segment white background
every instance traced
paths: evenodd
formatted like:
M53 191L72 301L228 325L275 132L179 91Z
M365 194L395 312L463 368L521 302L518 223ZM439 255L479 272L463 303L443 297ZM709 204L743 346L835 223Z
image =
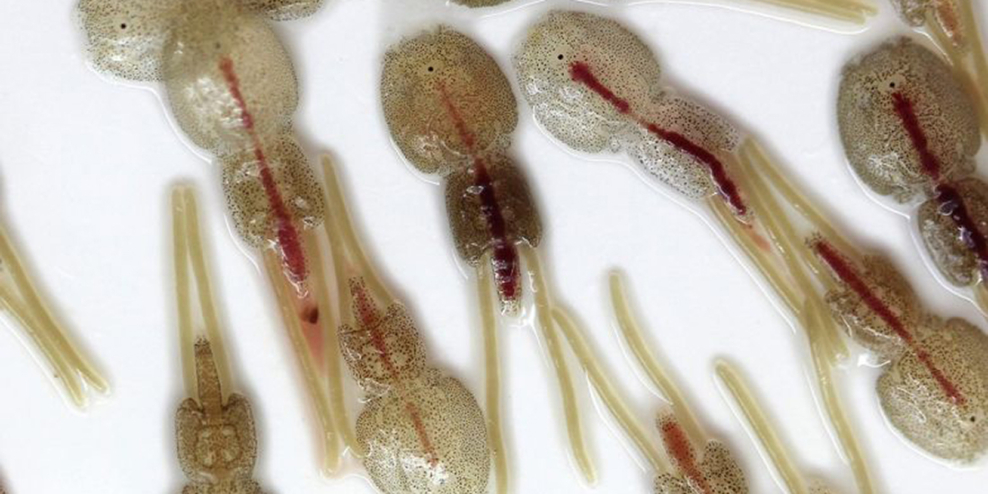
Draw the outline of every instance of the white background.
M87 67L69 1L4 1L0 11L0 180L2 215L62 315L112 380L113 392L82 413L70 408L23 343L20 329L8 323L0 335L3 404L0 408L0 470L11 494L178 492L183 482L175 456L172 416L182 396L173 300L167 205L167 186L181 180L197 185L212 253L212 268L241 389L253 400L262 444L257 476L268 490L285 493L372 491L359 476L330 481L320 476L312 421L295 363L263 277L227 228L216 170L177 138L158 99L149 91L107 83ZM561 297L579 312L601 354L649 425L662 400L648 390L622 352L606 301L605 274L616 266L628 272L654 347L670 362L706 428L729 443L742 459L754 493L779 490L712 379L712 359L727 355L749 372L801 467L853 493L852 477L837 455L809 391L804 344L702 219L642 182L627 166L576 159L543 135L520 100L523 113L512 150L538 193L546 227L544 251ZM712 5L653 3L606 10L632 26L655 49L670 82L718 108L767 143L793 174L861 244L889 253L908 274L932 311L985 324L968 302L944 290L920 261L905 219L869 200L850 174L837 141L834 109L839 68L851 55L893 31L905 32L886 4L868 32L853 36ZM464 277L453 255L439 188L416 177L395 153L382 120L376 91L380 56L388 40L405 28L408 0L333 0L311 19L278 25L299 69L302 98L297 124L311 153L330 149L339 156L353 213L377 263L416 314L435 361L459 376L481 396L480 342L472 282ZM531 330L503 328L506 411L515 493L584 491L566 451L556 393ZM852 364L840 377L862 441L883 493L964 493L984 490L985 470L961 471L933 462L896 437L881 418L873 389L877 371ZM581 385L586 424L600 478L596 493L650 492L652 474L640 468L619 436L602 420ZM421 18L452 19L484 44L508 71L510 54L523 30L546 5L516 5L488 16L439 5Z

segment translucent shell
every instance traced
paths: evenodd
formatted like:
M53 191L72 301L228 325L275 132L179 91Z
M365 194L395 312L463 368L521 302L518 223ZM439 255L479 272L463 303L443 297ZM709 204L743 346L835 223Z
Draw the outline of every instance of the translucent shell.
M919 343L957 387L964 399L962 403L945 399L941 386L931 375L926 366L915 353L908 352L889 366L878 381L877 389L882 407L890 422L910 440L924 449L942 458L963 462L973 461L988 449L988 337L974 326L962 320L952 319L944 323L936 318L928 322L932 331Z
M253 151L244 152L221 159L223 188L235 228L245 241L255 247L265 247L276 241L277 219L273 213L269 197L260 178L261 163ZM305 229L316 228L323 219L325 208L321 187L307 163L306 157L296 141L290 135L283 135L264 147L267 166L293 221Z
M272 20L278 21L291 20L296 19L310 15L317 11L323 4L323 0L243 0L247 7L252 10L262 13Z
M718 441L709 441L704 448L702 455L698 464L698 468L705 484L706 489L683 477L667 473L655 478L654 489L655 494L745 494L749 491L743 471L737 463L728 448Z
M975 166L973 159L981 144L975 105L944 60L929 50L907 39L903 38L882 45L847 65L844 70L838 98L838 120L840 133L848 160L858 177L876 193L891 196L898 201L906 202L919 193L928 192L929 177L924 170L924 154L903 118L901 104L907 104L916 121L918 131L924 135L922 146L928 151L926 158L936 160L940 180L954 180L972 172Z
M929 0L891 0L891 2L900 16L909 24L915 26L920 26L925 23L928 10L932 9L932 2ZM933 0L936 1L944 1L942 0Z
M508 80L492 57L470 38L447 27L441 26L395 45L385 55L381 86L381 96L386 120L393 139L405 157L420 171L444 175L472 161L473 154L501 154L509 145L509 136L517 124L517 104Z
M414 380L426 371L426 358L420 335L406 309L401 304L391 304L382 315L366 296L354 296L354 314L360 314L354 327L342 325L340 329L340 339L345 359L359 385L369 393L375 395L385 394L405 380ZM362 281L350 280L351 290L355 293L366 293Z
M383 314L376 308L361 279L350 281L356 328L344 324L340 329L340 339L345 360L369 399L356 424L357 439L366 454L364 465L375 485L385 494L416 493L443 494L482 494L486 491L490 466L490 452L487 441L486 423L476 400L460 382L427 365L423 346L418 331L402 305L394 303Z
M257 443L251 408L247 400L241 395L231 394L224 402L210 346L206 340L199 340L195 345L195 355L200 401L190 398L183 402L176 415L176 429L178 433L178 455L181 468L192 484L182 492L187 493L207 493L252 494L261 492L257 484L250 479L257 455Z
M615 21L588 13L564 11L553 11L531 27L514 60L520 86L538 121L555 138L576 150L593 153L605 150L614 142L616 136L633 128L635 122L619 111L614 105L574 79L572 69L574 63L582 63L592 68L598 80L635 109L648 108L663 93L660 84L661 70L652 51L637 36Z
M646 127L639 127L637 136L629 145L631 154L649 174L689 198L702 198L714 194L717 189L707 165L679 147L672 145L668 140L659 138ZM740 135L736 128L720 116L697 103L677 96L667 95L651 104L643 114L646 120L657 123L665 131L677 133L705 150L721 156L732 155L739 147Z
M477 185L476 170L471 167L461 169L447 176L445 185L446 205L455 245L460 256L472 266L478 265L485 254L490 254L495 241L492 237L489 222L481 196L481 187ZM512 242L524 242L533 247L539 245L542 234L542 224L533 198L524 175L510 159L502 156L485 162L486 171L490 178L499 211L504 220L507 239Z
M176 28L165 48L164 65L165 88L176 122L196 145L219 156L255 149L254 136L265 142L288 132L298 100L296 79L291 61L283 46L264 19L234 6L201 6L202 12L190 12Z
M178 10L179 2L166 0L80 0L77 10L87 40L89 58L97 70L125 79L141 81L154 81L162 79L161 64L163 48L169 36L171 23Z
M915 27L923 26L930 19L939 24L947 35L956 42L963 42L962 38L964 30L963 21L959 11L959 6L956 0L891 0L899 14L906 22Z
M919 209L918 222L920 235L932 261L945 278L952 284L959 286L970 286L980 279L980 260L967 241L969 237L959 228L957 223L943 207L941 201L935 198L924 202ZM981 235L988 235L988 185L975 178L967 178L952 185L962 200L966 212Z
M841 288L827 293L826 300L836 320L842 323L848 335L858 343L878 355L882 362L894 359L907 347L901 337L894 328L865 301L859 292L851 288L838 276L833 277L838 281ZM917 297L909 284L888 260L879 256L868 256L863 259L861 264L862 272L860 278L867 286L867 295L876 297L892 315L894 320L910 331L921 326L922 315ZM845 258L845 263L850 264Z
M441 375L438 371L430 370L419 378L408 382L404 390L372 399L358 418L356 427L357 439L368 454L363 463L375 485L386 494L418 493L429 494L481 494L486 492L490 467L490 459L484 418L476 401L469 391L456 379Z

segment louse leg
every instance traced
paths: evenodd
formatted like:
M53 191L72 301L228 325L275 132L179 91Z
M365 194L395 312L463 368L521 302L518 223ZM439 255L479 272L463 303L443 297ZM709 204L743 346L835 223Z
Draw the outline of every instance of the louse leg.
M843 22L858 24L864 24L867 16L874 15L877 11L874 5L867 1L843 0L755 0L768 4L809 14L827 17Z
M95 390L101 393L107 392L109 388L108 384L86 357L74 346L67 336L67 332L51 313L47 303L42 297L29 277L27 269L20 259L5 229L0 224L0 260L4 277L0 286L0 304L12 314L37 344L55 370L74 404L79 407L84 407L88 400L84 390L86 381Z
M530 272L535 300L536 313L546 349L556 374L560 390L566 423L566 427L571 449L579 469L588 483L593 484L596 480L596 471L586 446L578 407L576 401L574 385L552 317L552 297L548 290L548 284L541 266L538 254L534 248L524 245L519 249Z
M778 436L770 421L749 388L738 369L724 360L720 360L716 363L715 372L731 395L757 438L768 455L775 469L788 489L790 494L808 494L807 484L803 476L796 467L791 455Z
M674 415L683 428L693 444L701 448L706 442L707 437L682 393L671 375L664 367L645 342L642 329L632 311L622 275L614 270L609 276L610 298L618 325L627 344L650 380L669 401Z
M493 302L492 279L489 259L483 259L477 269L477 291L482 324L485 365L485 399L488 439L492 451L497 494L506 494L509 489L507 455L502 432L501 403L501 383L496 316L497 313Z
M339 431L336 429L326 383L313 355L302 329L296 306L295 286L286 278L281 266L281 261L276 253L268 248L264 250L264 266L273 284L282 318L288 331L288 336L302 369L302 377L308 392L316 408L316 412L322 432L323 448L326 456L323 465L326 471L331 474L339 470L341 459Z
M231 378L229 362L219 329L219 322L212 296L211 285L206 264L199 223L198 208L193 190L186 186L176 186L172 192L172 209L174 264L176 283L176 292L184 382L188 396L199 396L196 374L195 341L203 337L195 335L191 292L193 288L198 296L198 308L206 339L210 345L221 390L230 390ZM192 278L189 271L191 264Z
M601 365L587 342L584 330L577 325L572 317L562 308L555 306L552 310L552 316L589 377L590 381L613 416L639 451L652 466L657 475L671 471L671 466L666 459L652 443L649 439L645 428L634 416L632 411L608 374Z

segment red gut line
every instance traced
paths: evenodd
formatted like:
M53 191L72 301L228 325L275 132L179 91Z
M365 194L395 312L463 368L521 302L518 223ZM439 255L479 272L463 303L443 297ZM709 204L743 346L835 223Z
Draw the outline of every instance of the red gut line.
M666 451L672 456L676 464L693 489L699 490L699 494L711 494L710 487L704 475L696 464L692 446L682 429L673 417L665 417L660 422L660 431Z
M941 179L941 162L929 148L928 138L916 114L912 101L901 92L895 92L893 96L895 110L920 158L923 172L936 184L934 188L935 199L939 205L939 213L950 217L957 228L960 236L968 250L976 256L979 270L984 279L988 279L988 240L978 228L958 190L951 184Z
M305 257L298 232L280 193L264 152L260 138L257 134L253 117L249 110L240 88L240 81L235 71L232 59L228 57L222 57L219 63L219 68L225 79L229 91L240 111L240 118L243 126L252 141L254 154L259 164L260 179L268 199L269 204L276 221L276 232L279 244L282 250L285 262L293 281L298 282L304 281L307 275Z
M474 184L480 191L478 195L481 203L481 211L487 225L492 242L492 264L496 285L504 300L511 300L517 298L519 289L520 263L516 247L508 237L507 225L498 202L493 181L483 160L475 151L475 137L466 124L444 85L440 82L438 88L447 114L458 131L460 138L473 158Z
M901 320L867 285L850 264L846 262L838 251L825 241L819 240L814 243L813 247L824 261L848 287L860 297L867 307L888 325L916 356L927 369L946 395L957 405L962 405L967 401L959 389L935 364L932 357L915 339Z
M642 117L631 106L629 102L616 94L609 88L597 79L589 65L583 62L573 62L570 66L570 75L573 80L586 86L614 107L619 113L627 115L649 132L681 151L691 156L702 164L706 166L721 196L727 201L737 214L742 216L746 214L748 209L741 195L737 184L731 179L724 165L713 153L694 143L682 134L664 129Z
M366 329L370 336L372 344L379 355L386 370L400 392L400 373L392 361L385 337L382 333L380 327L382 320L374 303L362 283L350 283L351 291L356 300L357 315L361 327ZM420 442L429 460L430 465L434 467L438 464L439 458L420 413L419 409L415 403L405 400L405 408L412 422Z

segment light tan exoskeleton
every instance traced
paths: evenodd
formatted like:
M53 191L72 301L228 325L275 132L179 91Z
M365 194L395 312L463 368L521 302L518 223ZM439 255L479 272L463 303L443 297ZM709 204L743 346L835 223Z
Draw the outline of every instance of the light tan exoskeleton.
M981 130L988 138L988 61L977 21L978 15L983 15L985 11L977 12L973 0L892 0L892 3L902 18L910 25L921 30L932 38L938 48L946 54L960 82L970 92L974 109L981 119Z
M841 405L832 366L848 353L838 327L843 326L851 337L860 342L866 337L850 323L862 311L878 314L878 305L835 305L829 302L844 287L851 287L857 296L868 301L886 296L877 286L851 283L850 271L832 263L838 256L852 264L874 257L860 254L793 185L752 138L744 138L727 121L698 104L685 99L660 83L660 67L649 47L635 35L615 21L588 13L553 11L535 24L526 36L515 59L520 84L536 118L551 135L572 149L588 153L614 150L627 152L647 174L684 196L701 203L749 258L807 334L822 401L862 493L874 492L870 472ZM905 351L903 357L922 355L925 348L915 326L888 336ZM978 371L953 366L943 372L956 372L949 377L961 379L975 396L981 393L978 384L964 380L963 375ZM907 425L892 418L892 424L904 431Z
M22 259L4 225L0 224L0 310L7 312L22 328L41 352L64 391L75 406L84 408L88 403L87 387L102 394L109 392L109 385L82 350L74 344L66 329L50 308L50 304L36 287L27 265Z
M475 269L484 331L486 370L486 406L499 492L507 490L507 462L500 431L500 390L496 331L498 311L493 307L492 288L497 292L502 316L514 316L519 312L524 298L522 276L527 269L531 279L538 326L558 379L566 420L568 437L579 469L589 482L596 476L584 443L573 384L551 312L559 307L553 299L536 250L543 234L540 218L526 179L508 151L517 121L517 102L507 78L490 55L470 37L442 25L397 43L385 53L381 89L384 116L396 145L407 160L421 172L442 177L450 229L459 256Z
M340 466L343 446L356 450L357 444L345 407L338 344L323 265L325 240L318 235L326 213L322 188L293 135L292 118L298 102L297 81L289 55L267 20L292 19L313 13L322 0L81 0L77 7L88 42L88 52L96 70L132 81L162 82L174 120L193 143L212 154L220 170L233 225L245 242L260 250L293 347L303 371L306 388L316 410L325 457L324 468L332 473Z
M174 258L181 353L185 389L189 397L183 401L176 415L177 448L180 465L189 481L182 494L262 494L261 487L251 478L257 455L257 438L250 404L244 396L230 391L233 387L215 306L213 302L206 258L202 243L195 197L191 187L179 186L172 191L172 207ZM191 298L193 293L197 294L196 301Z

